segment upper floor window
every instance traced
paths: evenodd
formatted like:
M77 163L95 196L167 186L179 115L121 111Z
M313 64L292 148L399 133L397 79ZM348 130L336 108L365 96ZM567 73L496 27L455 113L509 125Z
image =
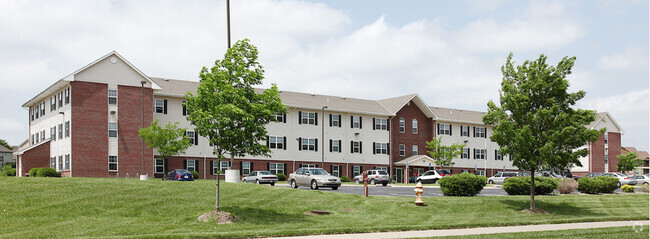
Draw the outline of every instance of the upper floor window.
M183 101L182 106L182 115L185 116L190 115L190 114L187 108L186 101ZM164 105L164 100L163 103Z
M117 103L117 90L111 89L109 89L108 92L108 104L111 105L116 105Z
M65 124L65 136L66 138L70 136L70 121L66 121Z
M341 152L341 140L334 140L330 139L330 152Z
M286 139L286 137L274 136L269 136L268 139L268 144L267 146L271 149L286 149L286 143L285 145Z
M351 128L357 128L361 129L362 127L362 117L360 116L351 116Z
M61 139L63 138L63 124L59 124L58 129L58 138Z
M360 141L351 141L351 153L362 153L362 142Z
M70 100L70 88L66 88L68 89L65 89L64 94L65 92L65 104L69 104Z
M194 145L198 145L198 135L193 131L186 131L185 136L190 140L190 144Z
M474 159L486 159L486 149L474 149Z
M45 102L42 102L41 105L41 115L42 117L45 113Z
M399 156L405 156L405 146L404 144L400 144L399 147Z
M63 91L62 91L58 93L58 104L59 106L57 107L61 108L63 105Z
M35 118L34 117L34 112L35 112L34 108L30 108L30 115L32 122Z
M374 147L373 145L374 150L374 154L388 154L388 143L373 143Z
M486 138L486 127L474 127L474 137L481 137Z
M451 135L451 124L438 124L438 134L441 135Z
M608 135L606 132L604 135L604 143L607 144L608 142Z
M113 122L109 122L108 129L109 127L109 137L117 137L118 127L117 123Z
M51 128L50 129L50 139L53 141L57 140L56 139L56 126Z
M468 159L470 158L469 153L470 155L470 149L468 148L463 148L463 150L461 156L462 159Z
M417 119L413 119L412 122L412 132L413 134L417 134L418 132L418 123Z
M312 112L299 112L300 120L299 119L299 124L307 124L318 125L317 120L317 115L319 114Z
M412 155L416 155L420 154L418 152L418 145L412 145Z
M160 113L167 114L167 100L163 99L155 99L154 108L155 113Z
M330 114L330 127L341 127L341 115L335 114Z
M54 111L56 108L56 95L51 98L50 99L50 111Z
M374 118L374 124L373 129L376 130L387 130L387 119Z
M45 139L45 130L42 130L41 133L41 141L44 141Z
M495 150L495 160L503 160L503 156L501 154L498 150Z
M465 136L469 137L469 131L470 133L469 126L467 126L461 125L461 136Z
M286 113L276 113L271 116L275 118L275 122L287 123L286 122Z
M312 138L299 138L300 147L298 148L301 150L314 151L318 151L318 139Z
M405 131L405 122L404 118L400 118L399 121L399 131L400 133L404 133Z

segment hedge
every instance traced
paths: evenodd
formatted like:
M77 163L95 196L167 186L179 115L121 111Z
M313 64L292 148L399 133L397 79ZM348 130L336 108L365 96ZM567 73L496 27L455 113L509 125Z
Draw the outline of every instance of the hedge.
M605 176L599 176L601 177L590 178L586 177L578 179L578 191L589 194L609 193L613 193L618 187L619 180L617 178Z
M31 177L60 177L60 173L55 170L57 169L51 168L32 168L29 173Z
M286 175L281 173L277 173L279 174L276 174L278 181L286 181Z
M503 189L510 195L530 195L531 177L513 177L506 179L503 185ZM553 178L543 177L535 177L535 195L540 195L551 194L557 188L559 183L557 179Z
M195 171L190 171L191 175L192 173L193 179L198 179L199 177L199 173Z
M340 178L341 182L350 182L350 178L347 176L343 176Z
M487 179L486 177L467 173L460 173L462 174L457 174L447 177L443 177L439 182L441 190L445 196L474 196L480 193L484 187L486 183Z

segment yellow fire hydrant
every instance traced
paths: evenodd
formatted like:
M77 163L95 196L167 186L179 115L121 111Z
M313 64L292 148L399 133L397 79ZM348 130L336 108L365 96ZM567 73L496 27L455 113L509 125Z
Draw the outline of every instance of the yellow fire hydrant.
M422 198L422 194L424 190L422 189L423 187L421 183L422 182L418 182L414 191L416 195L415 205L420 206L424 205L423 199Z

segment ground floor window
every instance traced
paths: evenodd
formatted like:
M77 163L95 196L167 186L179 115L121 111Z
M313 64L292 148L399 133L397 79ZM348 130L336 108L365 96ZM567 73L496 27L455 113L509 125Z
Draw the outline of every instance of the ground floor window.
M475 173L475 175L485 176L485 170L476 170Z
M468 173L471 171L467 170L461 170L462 173Z
M219 170L219 166L218 168L219 164L218 166L217 161L213 161L212 164L212 174L215 175L216 175Z
M117 156L109 156L109 162L108 167L109 165L109 171L117 171L118 169L118 160Z
M269 171L272 172L270 173L275 175L280 174L285 174L284 169L284 164L282 163L270 163L269 166Z
M50 167L52 168L56 168L56 157L51 157L50 160Z
M424 169L422 168L414 168L413 171L414 169L414 174L413 176L417 177L421 176L424 172Z
M318 166L315 164L302 164L302 167L305 168L315 168Z
M220 166L221 170L220 171L224 172L229 169L230 169L231 165L230 166L230 161L220 161Z
M242 162L242 173L244 176L248 176L250 174L251 170L251 163L249 162Z
M196 171L196 169L195 160L186 160L186 169L189 171Z
M340 170L340 166L338 165L332 165L331 168L332 166L331 173L332 175L337 177L341 177Z
M65 170L70 170L70 154L66 154L68 155L65 155Z
M160 159L156 158L155 161L154 165L155 173L164 173L165 170L164 165L164 159Z
M58 170L61 171L63 170L63 156L61 155L62 156L58 156Z
M388 172L388 167L382 167L378 166L374 168L378 170L383 170L387 172Z
M361 166L353 166L353 177L355 177L361 174Z

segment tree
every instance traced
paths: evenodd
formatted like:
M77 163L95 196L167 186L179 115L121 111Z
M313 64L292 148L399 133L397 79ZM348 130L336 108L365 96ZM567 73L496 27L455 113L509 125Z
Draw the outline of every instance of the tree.
M190 140L184 136L186 129L178 127L179 122L169 123L163 128L158 125L158 120L156 119L148 127L139 129L138 133L141 138L144 139L148 146L153 149L155 148L162 157L164 159L169 156L183 154L187 148L191 145Z
M564 57L555 68L546 64L547 56L541 55L538 59L531 62L527 60L520 66L514 66L511 53L508 57L506 63L501 69L503 76L500 93L500 107L490 100L488 104L488 114L483 117L484 124L494 125L494 132L490 139L499 144L501 153L510 155L514 165L535 175L535 171L544 169L549 170L559 170L576 165L581 166L579 158L588 155L588 149L583 147L586 143L595 141L604 130L589 130L584 126L595 120L595 111L571 108L587 94L583 91L572 93L567 92L569 85L567 77L570 73L575 61L575 57ZM536 212L534 199L535 185L535 180L531 180L531 190L530 211Z
M0 145L4 146L5 147L10 150L11 150L14 148L8 144L4 139L0 139Z
M252 86L262 84L264 70L257 61L258 49L246 39L236 42L226 53L223 60L216 60L214 65L211 69L203 68L200 74L200 84L195 95L191 93L186 94L186 106L190 113L187 119L196 126L195 130L198 134L209 138L214 148L213 152L216 156L218 165L228 153L233 162L235 157L260 155L268 157L270 150L266 145L259 142L268 140L265 125L277 119L273 115L286 112L286 108L281 102L276 84L259 94ZM215 211L219 212L219 171L217 177Z
M445 146L441 145L442 137L441 135L439 138L434 138L430 141L427 141L425 147L430 150L427 151L435 162L436 166L447 167L452 166L455 164L452 160L456 158L462 154L465 144L457 144L455 143L450 146Z
M637 154L634 152L630 152L632 153L618 155L617 170L623 173L625 173L632 170L637 167L643 165L643 162L644 163L642 159L637 159Z

